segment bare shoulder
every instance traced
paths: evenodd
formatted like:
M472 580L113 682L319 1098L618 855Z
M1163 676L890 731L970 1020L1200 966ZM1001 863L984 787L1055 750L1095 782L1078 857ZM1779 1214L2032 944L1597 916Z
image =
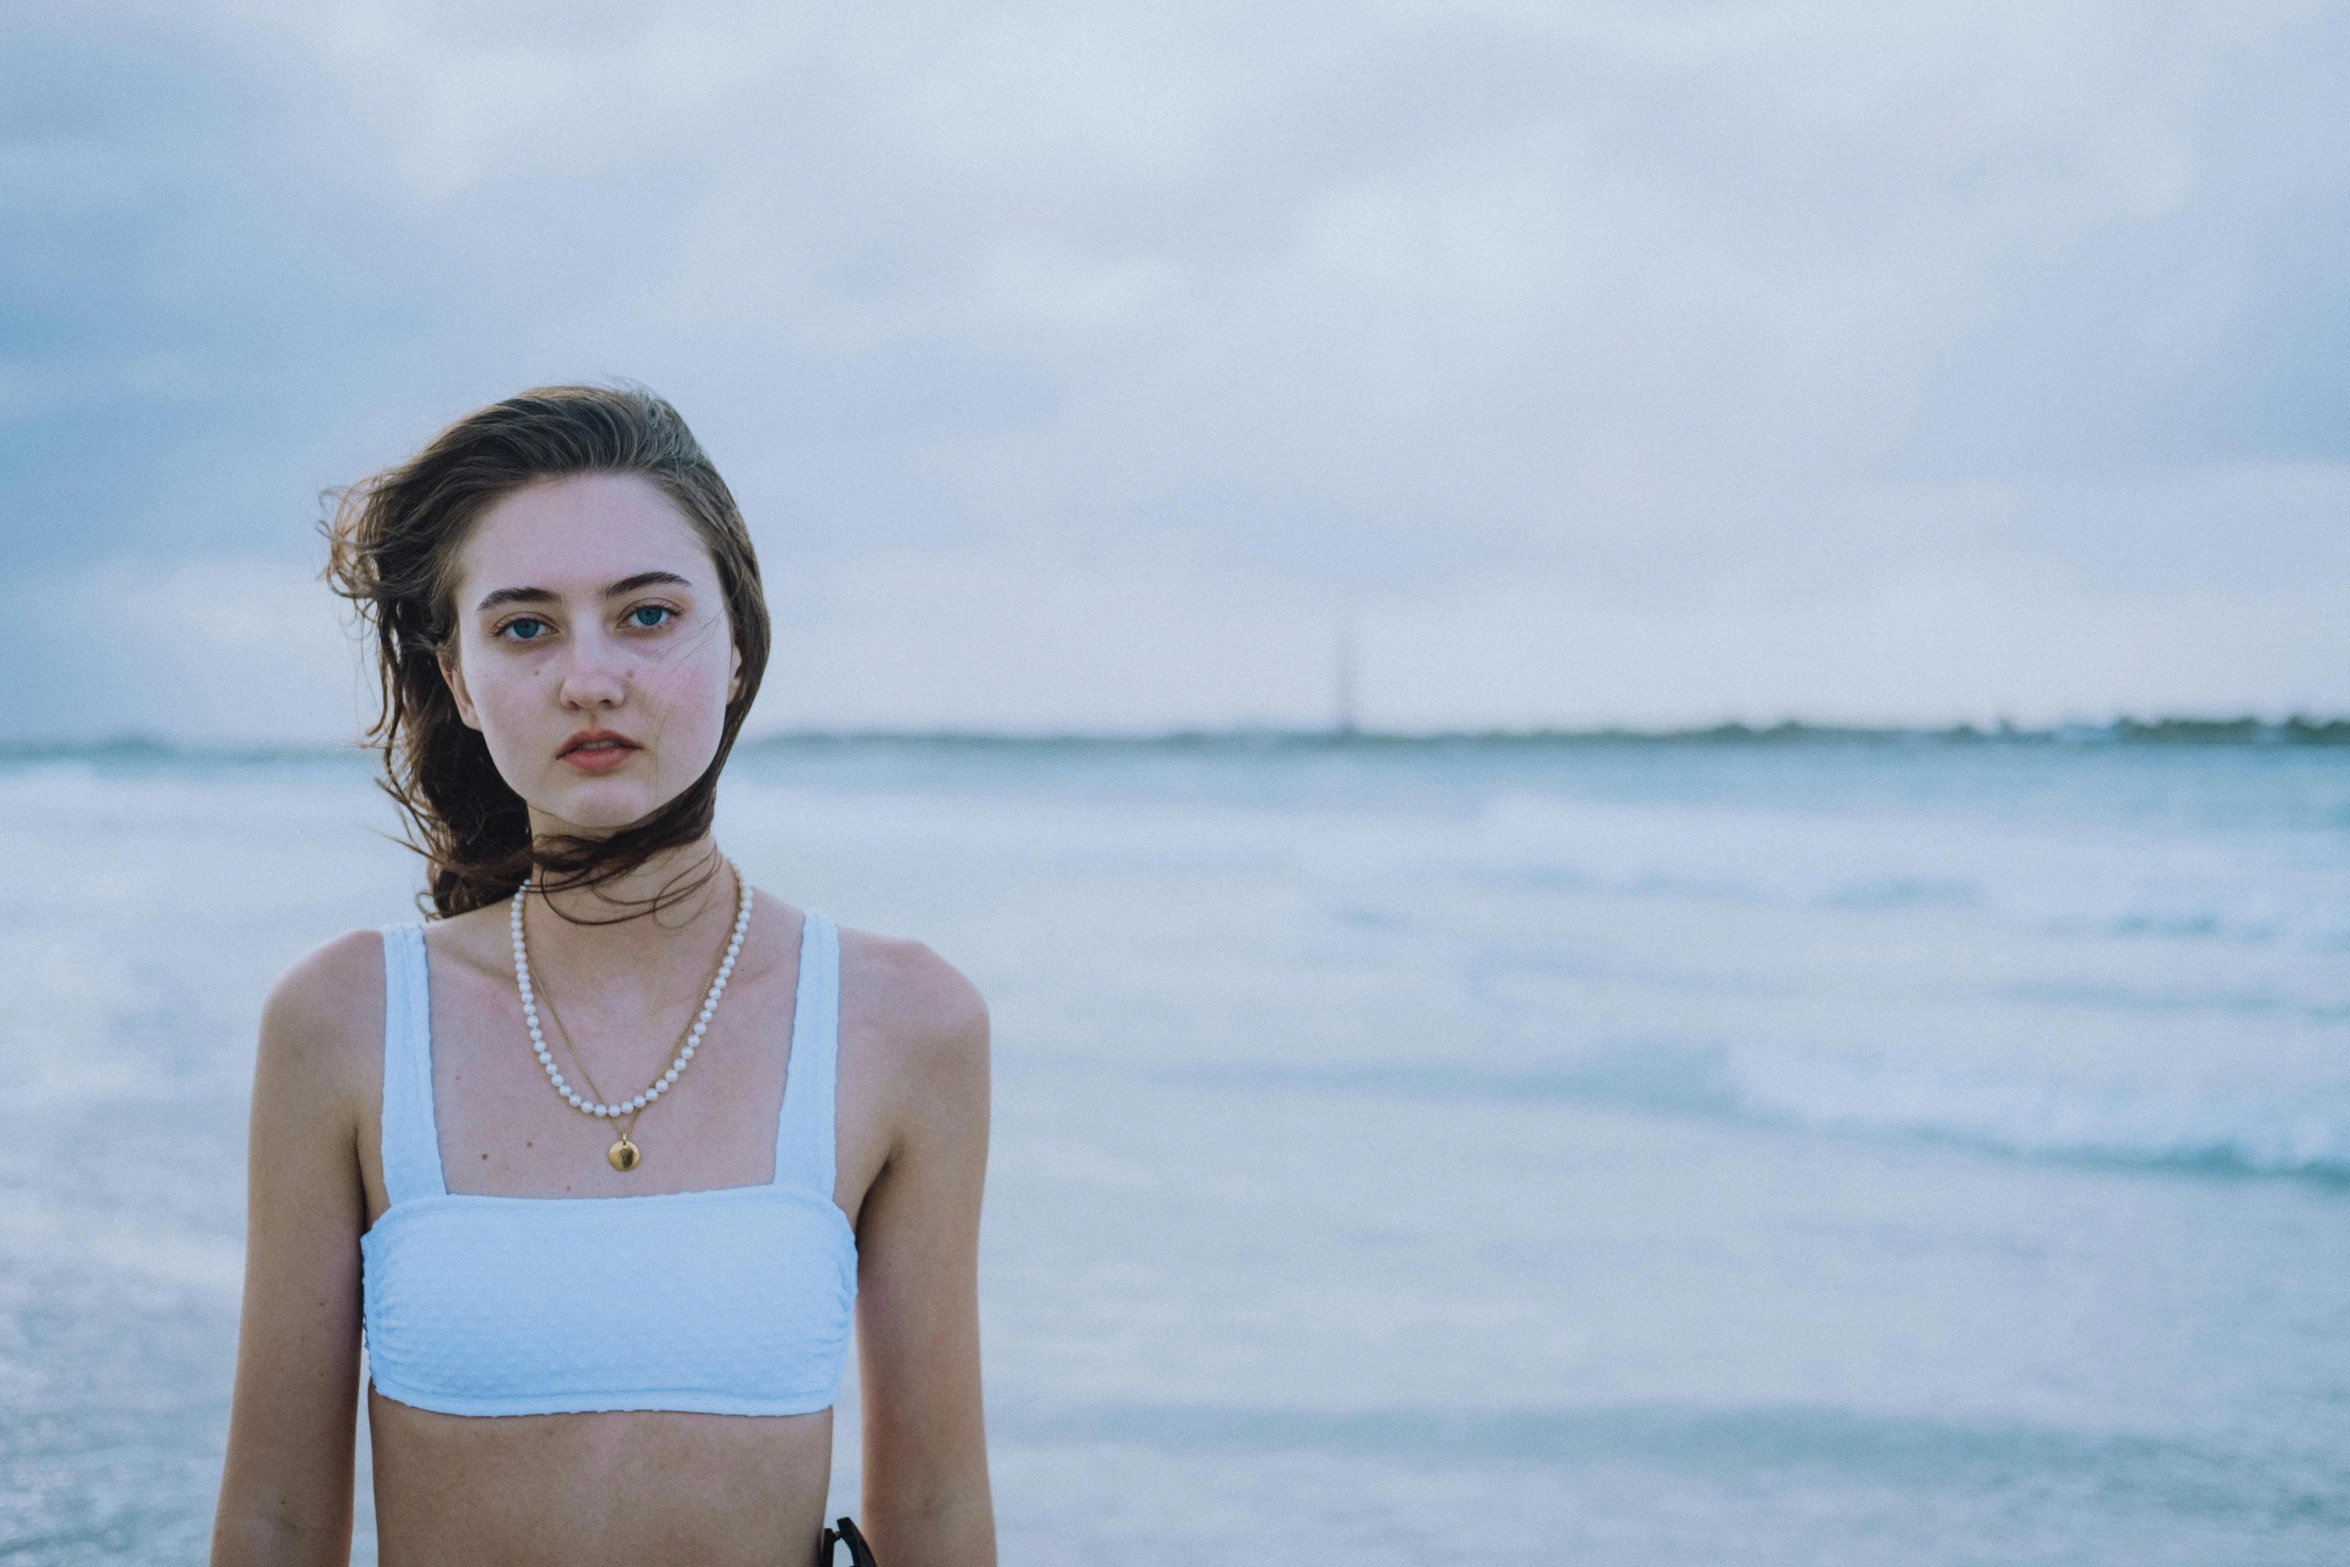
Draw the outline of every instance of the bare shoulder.
M859 1211L861 1245L889 1231L888 1214L929 1211L935 1199L946 1213L978 1190L990 1122L989 1018L982 996L964 975L924 944L845 929L841 933L841 1031L845 1082L854 1101L870 1107L883 1131L874 1171L882 1199L878 1209L869 1201Z
M452 961L498 979L511 974L511 943L508 905L503 901L456 915L434 919L425 927L429 946L436 966Z
M357 1082L374 1060L373 1041L380 1037L384 1005L384 972L381 935L373 931L352 931L330 940L301 957L280 976L265 999L261 1022L261 1072L300 1077L325 1088Z
M861 1034L906 1068L931 1074L943 1069L985 1072L988 1040L988 1009L975 985L924 943L846 929L842 930L843 1010L852 1014Z

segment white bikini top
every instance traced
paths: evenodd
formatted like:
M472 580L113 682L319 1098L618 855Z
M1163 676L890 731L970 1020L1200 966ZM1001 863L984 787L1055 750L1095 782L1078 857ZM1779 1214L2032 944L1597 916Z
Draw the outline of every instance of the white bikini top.
M835 1201L835 1093L840 975L838 929L813 909L805 915L795 1013L770 1184L630 1197L540 1198L448 1193L445 1186L433 1105L428 969L421 925L384 929L386 987L382 1159L388 1206L362 1238L365 1343L374 1384L386 1397L423 1409L468 1416L639 1410L776 1415L816 1412L834 1404L843 1375L858 1274L855 1234Z

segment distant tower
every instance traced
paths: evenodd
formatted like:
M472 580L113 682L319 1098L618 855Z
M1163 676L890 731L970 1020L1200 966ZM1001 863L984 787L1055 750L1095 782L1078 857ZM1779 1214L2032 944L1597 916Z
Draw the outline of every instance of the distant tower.
M1355 622L1351 613L1342 612L1337 622L1334 649L1333 732L1340 736L1352 736L1358 733L1358 654Z

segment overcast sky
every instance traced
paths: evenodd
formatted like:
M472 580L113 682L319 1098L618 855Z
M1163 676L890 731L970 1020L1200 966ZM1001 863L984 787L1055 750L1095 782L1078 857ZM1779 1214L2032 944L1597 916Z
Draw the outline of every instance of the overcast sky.
M2101 717L2120 711L2350 711L2350 6L2313 3L1291 4L604 4L35 6L0 4L0 655L19 739L142 732L216 741L335 739L353 726L351 666L318 570L318 492L399 458L465 409L537 382L630 376L677 402L746 504L780 624L759 726L1117 728L1327 719L1338 626L1357 628L1363 719L1384 726Z

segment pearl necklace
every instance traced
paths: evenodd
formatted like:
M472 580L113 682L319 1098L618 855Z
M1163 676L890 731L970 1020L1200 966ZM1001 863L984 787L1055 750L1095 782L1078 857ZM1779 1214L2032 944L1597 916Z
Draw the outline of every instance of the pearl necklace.
M753 891L732 861L727 862L738 886L738 910L724 954L705 999L684 1034L675 1057L643 1093L617 1103L606 1103L584 1096L564 1079L544 1038L528 964L523 925L523 907L531 882L517 889L510 906L510 927L517 985L533 1052L559 1097L581 1113L599 1118L631 1117L629 1126L607 1152L608 1163L623 1173L635 1169L642 1155L628 1134L636 1115L674 1086L692 1060L731 975L751 919Z

